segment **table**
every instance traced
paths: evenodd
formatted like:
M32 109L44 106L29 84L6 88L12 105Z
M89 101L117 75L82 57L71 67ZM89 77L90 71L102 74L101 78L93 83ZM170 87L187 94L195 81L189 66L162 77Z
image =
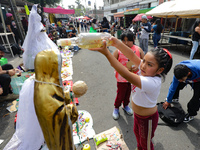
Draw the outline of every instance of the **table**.
M184 37L171 35L163 34L165 35L161 35L168 38L173 38L186 41L191 42L193 41L191 40L193 39Z
M164 34L162 38L164 37L165 38L172 38L180 40L187 41L190 43L191 43L190 46L192 45L192 38L188 38L179 36L169 35ZM185 45L185 50L181 53L185 52L186 49L188 45L182 44L179 45ZM176 45L177 49L178 49L177 45L180 43L176 43ZM170 47L172 44L171 42ZM161 43L162 45L162 42Z
M15 44L16 42L14 36L12 33L0 33L0 35L3 45L5 48L10 50L12 56L14 57L13 50L12 52L11 44L8 37L10 35L12 35L12 37L14 41ZM4 38L5 36L5 40Z

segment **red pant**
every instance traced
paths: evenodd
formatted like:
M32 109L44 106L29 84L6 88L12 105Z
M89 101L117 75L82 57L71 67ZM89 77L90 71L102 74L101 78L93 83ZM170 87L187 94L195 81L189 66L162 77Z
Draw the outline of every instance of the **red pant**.
M159 117L158 112L157 112L152 115L148 116L141 116L134 113L134 125L133 129L137 140L137 146L138 150L154 150L154 147L152 141L153 136L154 138L154 133L157 127Z
M117 82L117 89L118 87L117 92L117 94L114 105L116 107L114 108L119 108L121 105L122 102L124 107L128 105L130 101L129 98L130 98L131 90L131 84L128 82Z

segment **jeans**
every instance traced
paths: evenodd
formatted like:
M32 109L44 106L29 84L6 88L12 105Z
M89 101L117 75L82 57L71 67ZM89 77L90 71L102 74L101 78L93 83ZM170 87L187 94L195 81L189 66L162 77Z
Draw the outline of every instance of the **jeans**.
M195 83L190 83L190 85L193 89L194 93L193 91L193 95L191 99L188 103L187 106L187 110L190 116L196 116L200 106L200 82L193 82ZM186 83L180 82L173 97L173 99L177 99L179 98L179 94L180 90L182 90L186 85Z
M161 37L161 35L159 34L154 34L153 36L154 48L158 46L158 42L160 41Z
M78 51L79 49L79 47L78 46L74 46L74 51Z
M193 45L190 55L190 60L192 60L198 48L199 44L199 42L197 41L192 41Z
M139 41L139 45L140 47L144 52L145 55L148 51L148 39L144 39L140 38Z
M9 94L9 88L11 80L11 79L10 75L6 74L1 74L0 77L0 84L3 89L3 94L0 96L5 96ZM6 64L0 67L2 67L2 70L8 70L13 69L13 66L9 64Z

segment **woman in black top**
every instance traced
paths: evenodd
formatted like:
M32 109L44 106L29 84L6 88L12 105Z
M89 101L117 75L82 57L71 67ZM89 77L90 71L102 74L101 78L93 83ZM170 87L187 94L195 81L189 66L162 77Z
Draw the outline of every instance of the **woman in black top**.
M14 20L13 15L11 13L7 13L6 15L7 17L5 21L5 23L9 32L13 32L13 33L15 37L16 43L19 44L19 39L20 39L16 24Z
M192 36L192 41L193 45L190 55L190 60L192 60L197 50L199 45L200 35L200 21L199 21L195 23L194 28L194 32Z
M103 17L103 20L101 24L101 28L103 31L104 32L108 32L108 30L110 27L109 28L109 23L106 17Z

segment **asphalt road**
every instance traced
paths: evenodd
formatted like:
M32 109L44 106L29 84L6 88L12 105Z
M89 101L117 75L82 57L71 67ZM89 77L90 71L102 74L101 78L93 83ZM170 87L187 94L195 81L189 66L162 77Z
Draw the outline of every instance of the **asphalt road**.
M125 114L120 107L120 116L119 120L115 121L112 118L112 114L114 106L114 102L116 94L116 81L114 75L114 69L110 65L104 56L97 52L92 52L88 50L83 49L77 52L76 52L73 58L73 68L74 70L73 81L82 80L86 82L88 86L88 91L83 97L79 98L80 105L77 106L78 110L85 110L89 112L92 116L94 124L93 127L96 133L97 134L104 131L116 126L118 127L123 135L125 141L130 150L134 150L136 147L136 139L133 132L133 117ZM159 118L159 124L155 133L155 136L153 140L155 146L155 150L200 150L200 115L198 114L193 121L187 123L183 123L177 127L172 127L168 126ZM15 112L6 116L3 116L8 113L5 106L8 102L3 102L5 103L0 103L0 139L6 140L0 145L0 150L4 147L11 137L14 132L14 124L13 126ZM168 47L173 56L173 68L179 61L185 60L189 58L189 53L187 52L182 53L184 47L175 50L174 51L175 47L170 48ZM158 100L158 102L164 101L166 97L170 83L174 74L172 69L167 76L162 86ZM180 94L180 103L185 111L187 110L187 103L190 99L192 95L191 87L187 86ZM95 150L93 140L90 140L91 150ZM114 52L115 48L110 46L110 51ZM195 58L200 58L199 53ZM152 48L151 44L148 48ZM78 150L82 149L78 147Z

